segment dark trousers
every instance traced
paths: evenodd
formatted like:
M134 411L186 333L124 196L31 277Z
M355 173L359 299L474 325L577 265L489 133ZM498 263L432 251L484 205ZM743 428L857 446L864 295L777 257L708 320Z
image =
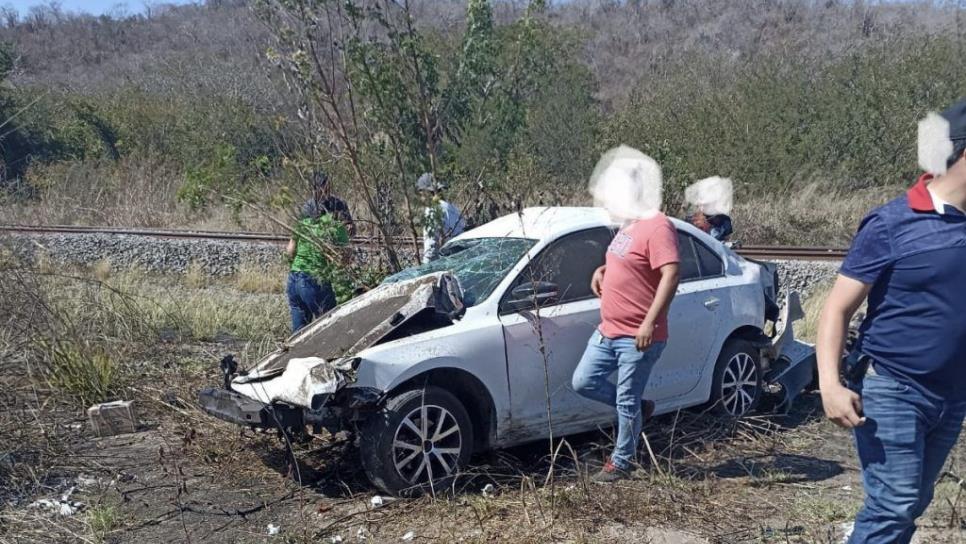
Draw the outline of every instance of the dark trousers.
M287 295L291 314L293 334L336 306L335 294L330 284L326 282L320 282L309 273L293 271L289 274L287 286Z

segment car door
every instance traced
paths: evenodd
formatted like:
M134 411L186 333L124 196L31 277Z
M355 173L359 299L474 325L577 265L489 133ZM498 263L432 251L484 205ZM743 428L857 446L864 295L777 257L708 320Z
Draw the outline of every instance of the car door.
M599 322L599 301L589 289L593 271L604 263L606 250L613 236L612 229L601 227L581 231L564 236L547 247L523 270L508 290L501 304L501 320L504 332L510 397L511 424L512 430L533 439L548 436L548 407L552 417L554 433L562 434L586 429L587 422L611 418L613 409L580 397L571 388L571 378L588 340ZM537 282L549 282L558 285L558 299L540 307L511 305L511 296L514 288Z
M669 327L669 339L664 352L653 370L646 387L644 397L658 401L685 395L696 387L707 365L714 340L721 325L721 316L728 303L719 284L724 272L723 262L715 253L694 236L678 230L678 240L680 264L680 283L668 313Z

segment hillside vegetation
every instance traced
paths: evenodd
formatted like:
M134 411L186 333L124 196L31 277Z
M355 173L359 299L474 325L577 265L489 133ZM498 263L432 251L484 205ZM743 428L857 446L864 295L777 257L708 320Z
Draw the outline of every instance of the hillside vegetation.
M916 176L915 123L926 111L943 107L966 90L962 8L931 2L874 3L764 0L723 5L711 0L509 2L429 0L406 4L377 0L330 2L212 0L202 5L151 8L145 14L96 17L66 13L55 6L0 14L0 96L2 179L1 222L34 222L275 229L305 192L311 170L325 168L371 234L407 234L419 231L419 202L412 183L425 170L449 181L451 196L475 224L527 204L587 204L585 181L600 152L621 142L653 155L665 168L667 209L680 214L683 186L708 175L730 176L736 181L738 235L748 243L845 244L864 210L895 195Z

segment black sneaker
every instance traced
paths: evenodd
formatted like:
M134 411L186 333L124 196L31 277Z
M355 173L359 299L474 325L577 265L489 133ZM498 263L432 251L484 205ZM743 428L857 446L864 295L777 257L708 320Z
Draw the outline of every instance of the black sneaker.
M591 481L598 483L610 483L630 478L630 474L629 472L614 465L611 460L608 460L599 472L591 477Z

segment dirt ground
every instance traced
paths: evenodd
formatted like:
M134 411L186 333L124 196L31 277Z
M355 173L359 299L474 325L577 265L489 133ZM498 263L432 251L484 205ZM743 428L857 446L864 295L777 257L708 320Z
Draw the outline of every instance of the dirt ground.
M27 385L5 390L4 441L0 456L0 542L214 542L667 542L840 542L845 525L861 503L862 490L849 435L821 419L817 394L802 396L789 416L759 416L734 425L693 411L664 415L649 426L636 479L609 486L590 484L586 475L599 466L611 439L607 430L554 441L555 459L548 441L479 456L451 490L440 490L436 497L397 500L378 496L359 468L353 437L347 433L292 446L297 465L276 436L245 431L207 417L195 408L194 394L199 387L217 383L216 354L232 349L231 345L201 344L188 347L158 346L157 359L145 365L144 380L128 392L137 396L142 429L137 433L102 439L94 438L82 411L43 398L45 392ZM964 486L956 477L966 474L966 445L958 445L920 531L919 542L966 542ZM77 510L68 516L35 501L65 497Z
M287 312L280 294L247 294L224 287L193 287L157 278L130 280L120 276L96 288L86 279L69 288L59 275L53 291L24 277L10 289L0 291L5 326L0 328L0 544L34 542L132 543L467 542L651 542L655 544L767 542L838 542L862 500L860 478L849 435L823 419L817 394L800 396L789 416L759 415L736 423L691 410L662 416L649 423L635 479L604 487L589 482L587 477L601 465L613 440L609 429L478 455L451 488L415 500L380 497L363 474L351 431L288 447L274 433L256 433L210 418L196 408L198 389L221 383L217 362L228 352L250 362L285 334ZM92 345L115 360L117 374L101 377L115 397L135 400L141 426L135 434L95 439L78 393L95 391L86 380L97 376L91 361L48 342L62 338L59 331L74 331L71 347ZM922 525L919 542L966 543L966 443L956 447ZM79 379L62 380L36 355L51 347L62 360L57 368ZM151 298L151 304L134 305L128 298L108 298L121 289ZM47 340L29 347L26 336L42 333ZM45 326L52 316L62 319L59 328Z

